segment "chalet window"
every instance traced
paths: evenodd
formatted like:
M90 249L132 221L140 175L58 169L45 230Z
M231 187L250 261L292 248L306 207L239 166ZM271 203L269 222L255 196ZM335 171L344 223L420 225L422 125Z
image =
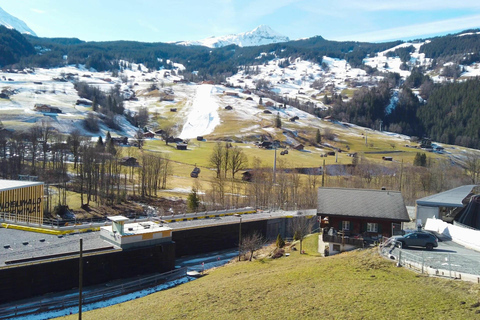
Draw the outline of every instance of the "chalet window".
M349 231L350 229L350 221L342 221L342 230L344 230Z
M378 223L367 223L367 232L378 232Z

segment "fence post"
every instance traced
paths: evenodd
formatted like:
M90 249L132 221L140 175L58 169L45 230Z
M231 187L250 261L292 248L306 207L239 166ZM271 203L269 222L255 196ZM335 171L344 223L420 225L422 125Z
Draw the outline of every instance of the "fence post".
M449 271L449 275L450 279L452 277L451 272L452 271L451 268L452 270L451 265L451 255L452 254L448 253L448 259Z
M398 258L397 267L400 267L401 265L401 261L402 251L403 250L399 249L399 253Z
M423 275L424 271L424 253L422 250L422 259L421 272Z

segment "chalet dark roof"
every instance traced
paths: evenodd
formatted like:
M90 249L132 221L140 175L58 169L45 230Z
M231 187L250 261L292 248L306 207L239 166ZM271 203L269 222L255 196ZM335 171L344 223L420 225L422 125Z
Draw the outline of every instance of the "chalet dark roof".
M339 216L364 218L385 219L408 222L410 221L401 192L393 191L358 189L334 188L319 188L317 199L317 213L322 216Z

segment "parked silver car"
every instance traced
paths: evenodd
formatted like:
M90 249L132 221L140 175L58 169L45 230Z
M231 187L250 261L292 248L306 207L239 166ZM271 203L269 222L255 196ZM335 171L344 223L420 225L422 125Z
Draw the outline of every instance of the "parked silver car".
M427 232L417 231L401 236L395 236L394 238L397 244L401 245L402 248L406 248L410 246L424 247L428 250L433 250L433 248L438 246L438 242L436 237L432 234Z

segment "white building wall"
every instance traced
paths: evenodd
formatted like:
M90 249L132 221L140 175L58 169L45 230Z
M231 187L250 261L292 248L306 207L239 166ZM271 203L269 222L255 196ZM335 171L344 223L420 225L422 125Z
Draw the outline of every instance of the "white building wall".
M434 218L438 219L440 218L439 213L439 207L433 207L427 206L417 205L416 210L416 221L418 222L420 218L421 220L422 225L425 225L426 221L430 218Z
M427 219L425 226L425 230L437 232L446 236L450 238L455 242L466 247L479 251L480 251L480 230L476 230L462 227L447 223L441 220L437 219Z

